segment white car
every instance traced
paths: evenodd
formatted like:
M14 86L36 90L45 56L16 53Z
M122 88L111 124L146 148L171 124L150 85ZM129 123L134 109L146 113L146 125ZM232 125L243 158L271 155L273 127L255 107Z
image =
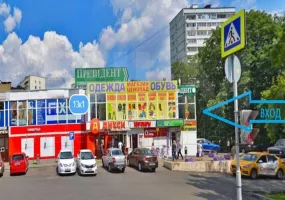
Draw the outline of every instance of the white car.
M91 150L87 149L83 149L78 152L77 159L77 166L78 174L81 175L88 174L92 175L91 174L96 176L98 171L98 169L95 158L97 157L95 156L94 156Z
M73 174L73 176L76 172L76 163L73 155L71 151L69 150L61 150L58 155L57 160L58 164L57 165L57 171L58 175L67 174Z

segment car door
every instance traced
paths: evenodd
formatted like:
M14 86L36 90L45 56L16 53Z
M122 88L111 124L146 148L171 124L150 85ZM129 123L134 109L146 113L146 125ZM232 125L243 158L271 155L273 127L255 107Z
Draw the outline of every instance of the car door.
M267 171L268 175L273 176L277 173L278 167L279 167L278 160L275 156L271 155L268 155L267 158L268 163L267 164L267 169L268 169Z
M77 155L76 161L77 165L77 169L78 168L81 166L80 162L81 158L80 160L81 156L80 158L81 155L81 152L79 151Z
M257 160L258 168L258 174L261 175L267 175L267 163L268 165L267 161L267 157L268 156L264 155L262 156Z
M209 143L205 138L204 140L203 138L202 143L203 150L209 150Z
M134 149L128 156L128 161L131 166L133 162L133 157Z
M109 160L111 156L110 154L110 150L107 150L106 155L104 157L103 161L105 166L108 166L109 164Z

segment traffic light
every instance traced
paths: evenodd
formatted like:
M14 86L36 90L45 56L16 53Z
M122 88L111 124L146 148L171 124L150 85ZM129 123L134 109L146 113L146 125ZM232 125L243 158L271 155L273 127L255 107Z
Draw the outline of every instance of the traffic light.
M250 120L254 120L259 115L259 111L251 110L242 110L240 114L240 124L247 127L249 126ZM241 140L240 143L244 144L248 144L253 142L258 134L260 129L251 127L252 129L252 131L250 132L243 130L241 130L241 134L240 136Z

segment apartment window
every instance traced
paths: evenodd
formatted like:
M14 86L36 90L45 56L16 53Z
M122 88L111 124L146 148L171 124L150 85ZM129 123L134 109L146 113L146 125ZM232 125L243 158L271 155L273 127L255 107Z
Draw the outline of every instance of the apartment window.
M196 27L196 23L187 23L187 27Z
M189 44L193 44L197 43L197 40L195 39L187 39L187 43Z
M37 89L37 86L35 86L35 89Z
M198 23L198 27L206 27L207 24L205 23Z
M197 31L197 35L207 35L207 31Z
M207 23L207 26L210 27L212 26L211 23Z
M36 83L37 83L36 79L35 82Z
M198 19L209 19L211 17L207 14L200 14L199 16L198 14Z
M217 24L218 23L214 22L213 21L212 26L217 26Z
M189 31L187 32L188 36L195 36L196 35L196 31Z
M217 18L226 18L226 14L219 14L218 13Z
M208 32L208 35L211 35L212 33L212 31L210 29Z
M190 52L197 52L198 50L198 48L196 47L189 47L186 49Z
M196 19L196 15L187 15L186 19L189 20L195 20Z
M228 14L227 13L226 18L230 18L232 15L233 14Z
M211 14L211 19L217 19L217 14Z

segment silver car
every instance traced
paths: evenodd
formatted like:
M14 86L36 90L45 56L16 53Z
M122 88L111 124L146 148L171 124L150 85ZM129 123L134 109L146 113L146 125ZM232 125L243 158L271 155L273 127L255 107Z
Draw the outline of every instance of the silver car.
M124 174L126 166L126 158L121 149L117 148L109 148L106 153L107 154L102 157L102 164L104 168L108 168L108 171L113 171L111 170L117 169L121 170Z

